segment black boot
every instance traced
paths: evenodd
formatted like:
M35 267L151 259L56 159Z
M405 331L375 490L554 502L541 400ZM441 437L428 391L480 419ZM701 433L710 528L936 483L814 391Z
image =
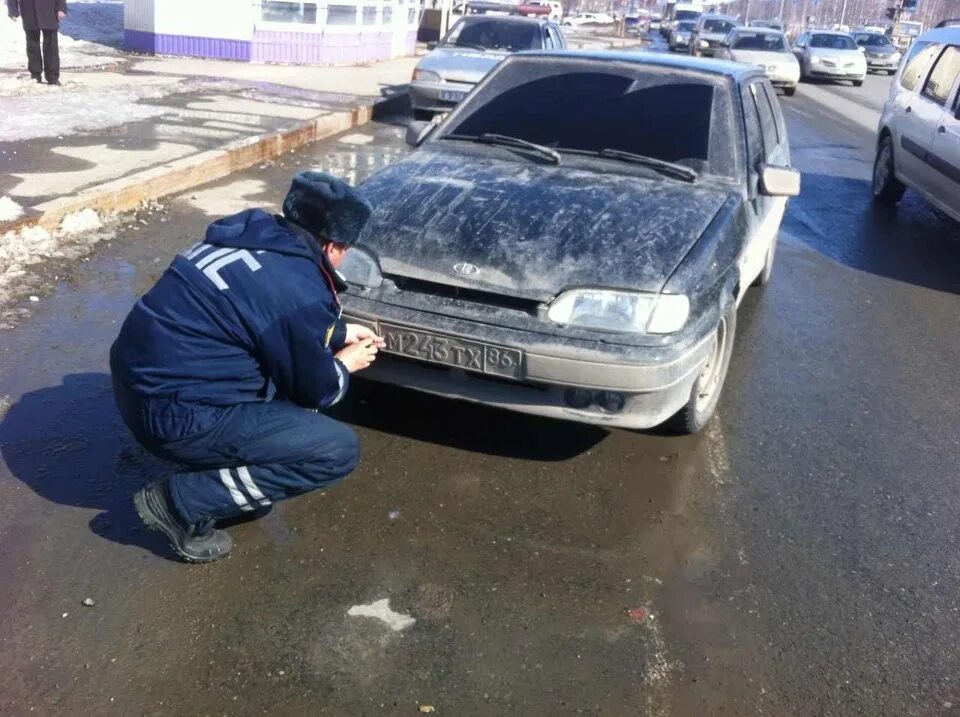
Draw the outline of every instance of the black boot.
M134 501L139 517L149 529L162 531L170 540L172 546L179 556L190 562L211 562L227 556L232 548L232 540L228 534L214 528L212 520L193 525L187 524L179 517L169 496L169 479L166 478L150 483L134 495Z

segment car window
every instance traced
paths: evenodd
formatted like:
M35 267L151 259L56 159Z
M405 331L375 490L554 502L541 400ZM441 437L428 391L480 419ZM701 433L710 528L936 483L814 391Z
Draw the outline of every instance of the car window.
M495 19L462 19L453 29L443 43L461 46L477 46L489 49L519 50L542 49L542 42L539 27L534 24L499 21Z
M859 34L854 36L858 45L866 47L892 47L892 43L885 35L875 34Z
M911 48L906 58L903 62L903 68L900 78L900 83L903 88L909 90L914 90L919 84L921 77L925 75L925 71L933 57L939 52L941 45L928 41L917 41Z
M549 34L553 39L554 47L559 48L563 48L564 44L559 32L555 27L551 26L547 28Z
M775 91L773 87L768 81L762 84L773 112L776 122L776 128L778 140L781 144L785 141L787 135L785 121L781 107Z
M686 21L678 23L677 28L678 31L692 31L697 23L690 21Z
M785 41L782 35L771 33L751 33L737 32L732 39L732 49L739 50L746 50L770 52L778 52L787 50Z
M554 40L552 36L549 31L545 31L543 37L543 43L545 49L555 49L556 45L554 44Z
M759 114L764 150L764 158L768 159L778 146L779 142L774 114L760 82L755 82L750 85L750 91Z
M702 14L696 11L686 10L681 10L676 12L675 16L675 20L680 21L687 20L691 20L696 21L700 16Z
M796 41L795 46L801 48L806 46L807 38L807 34L803 34L798 37Z
M821 34L813 34L810 38L809 46L812 48L840 50L853 50L857 49L857 45L851 37L843 35Z
M922 94L929 99L937 103L945 106L955 83L960 73L960 48L953 46L947 46L933 67L923 87Z
M751 171L755 171L758 164L762 162L764 157L762 133L758 110L749 86L742 86L741 94L746 130L748 166Z
M549 63L517 58L500 66L479 91L473 93L447 121L440 139L451 135L474 137L489 133L500 134L571 152L591 153L604 149L615 149L686 165L702 173L736 178L738 169L729 94L722 78L713 78L666 68L603 66L580 60L557 60Z
M702 25L702 31L708 33L726 33L736 27L735 23L726 20L718 19L706 19Z

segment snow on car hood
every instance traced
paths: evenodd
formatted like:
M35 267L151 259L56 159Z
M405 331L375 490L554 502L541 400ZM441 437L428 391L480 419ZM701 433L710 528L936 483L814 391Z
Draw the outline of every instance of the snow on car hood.
M509 52L494 50L481 51L463 47L447 47L441 46L433 50L418 63L417 69L430 71L439 74L443 79L458 82L477 83L494 67L506 57Z
M596 172L460 154L424 148L373 176L359 187L375 209L359 244L378 257L383 273L547 301L567 287L602 286L658 292L714 216L728 194L721 190L691 186L682 182ZM463 277L454 266L470 264L478 270Z

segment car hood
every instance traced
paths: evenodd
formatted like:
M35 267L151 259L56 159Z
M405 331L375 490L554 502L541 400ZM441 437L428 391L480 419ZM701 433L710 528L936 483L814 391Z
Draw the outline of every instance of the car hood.
M476 84L494 67L510 53L503 51L492 50L482 51L458 47L438 47L422 58L418 64L418 69L431 71L436 73L446 80Z
M833 61L844 62L850 62L864 58L863 53L858 50L841 50L826 48L814 48L810 47L807 52L812 56Z
M728 192L664 180L543 165L423 148L365 181L359 189L375 208L359 244L378 257L383 273L548 302L566 287L601 286L658 292L728 197Z
M731 58L737 62L760 65L797 65L796 59L791 53L787 52L759 51L755 50L731 50Z

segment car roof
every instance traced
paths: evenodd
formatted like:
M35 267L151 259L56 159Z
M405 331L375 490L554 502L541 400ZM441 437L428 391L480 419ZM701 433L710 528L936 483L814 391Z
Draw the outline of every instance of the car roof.
M721 60L698 58L681 55L669 55L664 53L628 52L605 50L535 50L516 53L513 57L533 57L577 59L623 63L689 70L706 74L726 76L735 80L763 73L760 69L751 65Z
M772 28L760 26L740 26L731 31L733 32L745 31L754 34L767 34L784 35L783 31L776 28Z
M920 35L917 39L920 40L940 42L949 42L954 43L960 41L960 26L949 26L945 27L932 29Z
M705 13L701 15L701 20L712 19L719 19L726 20L737 23L739 22L739 19L733 16L717 13Z
M852 35L848 32L829 30L810 30L807 34L814 35L827 35L849 37Z
M538 18L522 16L492 15L482 14L476 15L466 15L460 20L472 22L482 20L493 20L500 22L511 24L545 24L551 21L544 18Z

